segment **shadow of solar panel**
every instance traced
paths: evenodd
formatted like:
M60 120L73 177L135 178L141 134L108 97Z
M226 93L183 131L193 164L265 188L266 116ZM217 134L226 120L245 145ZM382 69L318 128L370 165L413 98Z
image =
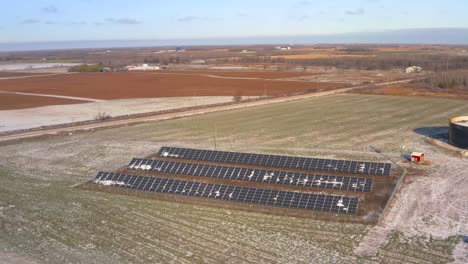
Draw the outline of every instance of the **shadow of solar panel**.
M356 214L357 211L358 199L354 197L327 195L285 191L274 190L268 189L205 183L182 180L171 179L105 172L99 172L92 182L100 185L154 192L189 196L253 204L281 207L287 208L312 210L345 214Z
M373 179L352 177L328 175L322 174L311 174L296 172L257 169L233 167L217 165L200 164L180 162L164 160L154 160L133 158L128 166L129 169L157 172L168 174L174 174L215 178L220 179L245 181L304 187L311 187L346 191L367 192L371 191Z
M163 157L205 161L212 161L239 164L254 165L267 167L271 167L319 171L345 173L353 174L374 175L389 176L391 171L391 163L368 162L341 160L324 159L273 155L230 152L204 150L169 147L162 147L158 153L159 156Z

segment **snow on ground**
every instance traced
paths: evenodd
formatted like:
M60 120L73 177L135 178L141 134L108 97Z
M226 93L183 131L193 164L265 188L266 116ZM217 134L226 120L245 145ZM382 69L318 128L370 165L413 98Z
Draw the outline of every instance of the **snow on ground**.
M80 64L78 63L16 63L14 64L4 64L0 65L0 71L16 71L23 70L42 69L48 68L65 67L70 67L75 66Z
M357 255L375 255L380 247L386 243L389 235L396 230L408 237L415 237L420 236L438 239L446 239L447 237L468 234L468 199L463 199L468 197L468 159L450 156L439 152L433 148L427 147L424 151L429 160L434 164L427 175L415 175L407 176L400 191L394 200L393 206L384 221L372 229L355 250ZM468 258L467 246L458 245L456 256L457 260Z
M212 104L231 102L233 98L230 96L201 96L199 97L180 97L135 99L115 100L80 104L48 106L26 109L0 111L0 132L34 128L43 126L63 124L82 121L94 120L98 113L107 113L114 117L126 115L159 111ZM247 100L250 97L242 97Z

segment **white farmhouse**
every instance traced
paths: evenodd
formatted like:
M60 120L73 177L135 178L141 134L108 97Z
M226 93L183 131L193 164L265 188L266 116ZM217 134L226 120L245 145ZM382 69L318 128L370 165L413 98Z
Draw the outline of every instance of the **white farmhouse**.
M414 73L418 73L422 72L422 68L418 66L412 66L407 68L406 67L406 72L407 74Z

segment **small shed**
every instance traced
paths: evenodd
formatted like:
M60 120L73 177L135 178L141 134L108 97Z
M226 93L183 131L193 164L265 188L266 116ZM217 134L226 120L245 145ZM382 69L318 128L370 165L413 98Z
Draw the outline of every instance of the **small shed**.
M406 68L405 72L408 74L414 73L418 73L422 72L422 68L418 66L412 66L407 68Z
M421 152L413 152L411 155L411 162L417 163L424 162L425 154Z

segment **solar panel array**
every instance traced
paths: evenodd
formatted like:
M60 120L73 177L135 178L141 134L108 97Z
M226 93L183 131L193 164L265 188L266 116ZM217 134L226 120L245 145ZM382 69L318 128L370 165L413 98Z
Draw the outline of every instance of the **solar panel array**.
M133 158L128 167L130 169L157 172L168 174L174 174L215 178L233 180L238 180L256 182L280 184L296 186L312 187L350 191L369 192L372 187L372 179L329 175L317 174L310 174L295 172L279 171L256 169L234 167L215 165L199 164L179 162L164 160L154 160Z
M356 161L340 160L309 158L284 156L276 155L254 154L219 151L193 149L169 147L162 147L158 153L159 156L163 157L185 159L203 161L220 162L238 164L243 164L268 167L273 167L305 170L334 172L341 173L361 174L366 175L381 175L386 176L390 175L391 163L366 162Z
M171 179L105 172L99 172L93 182L101 185L163 193L215 199L253 204L292 208L332 212L346 214L356 214L358 203L358 199L353 197L317 194L275 190L267 189L204 183L182 180Z

